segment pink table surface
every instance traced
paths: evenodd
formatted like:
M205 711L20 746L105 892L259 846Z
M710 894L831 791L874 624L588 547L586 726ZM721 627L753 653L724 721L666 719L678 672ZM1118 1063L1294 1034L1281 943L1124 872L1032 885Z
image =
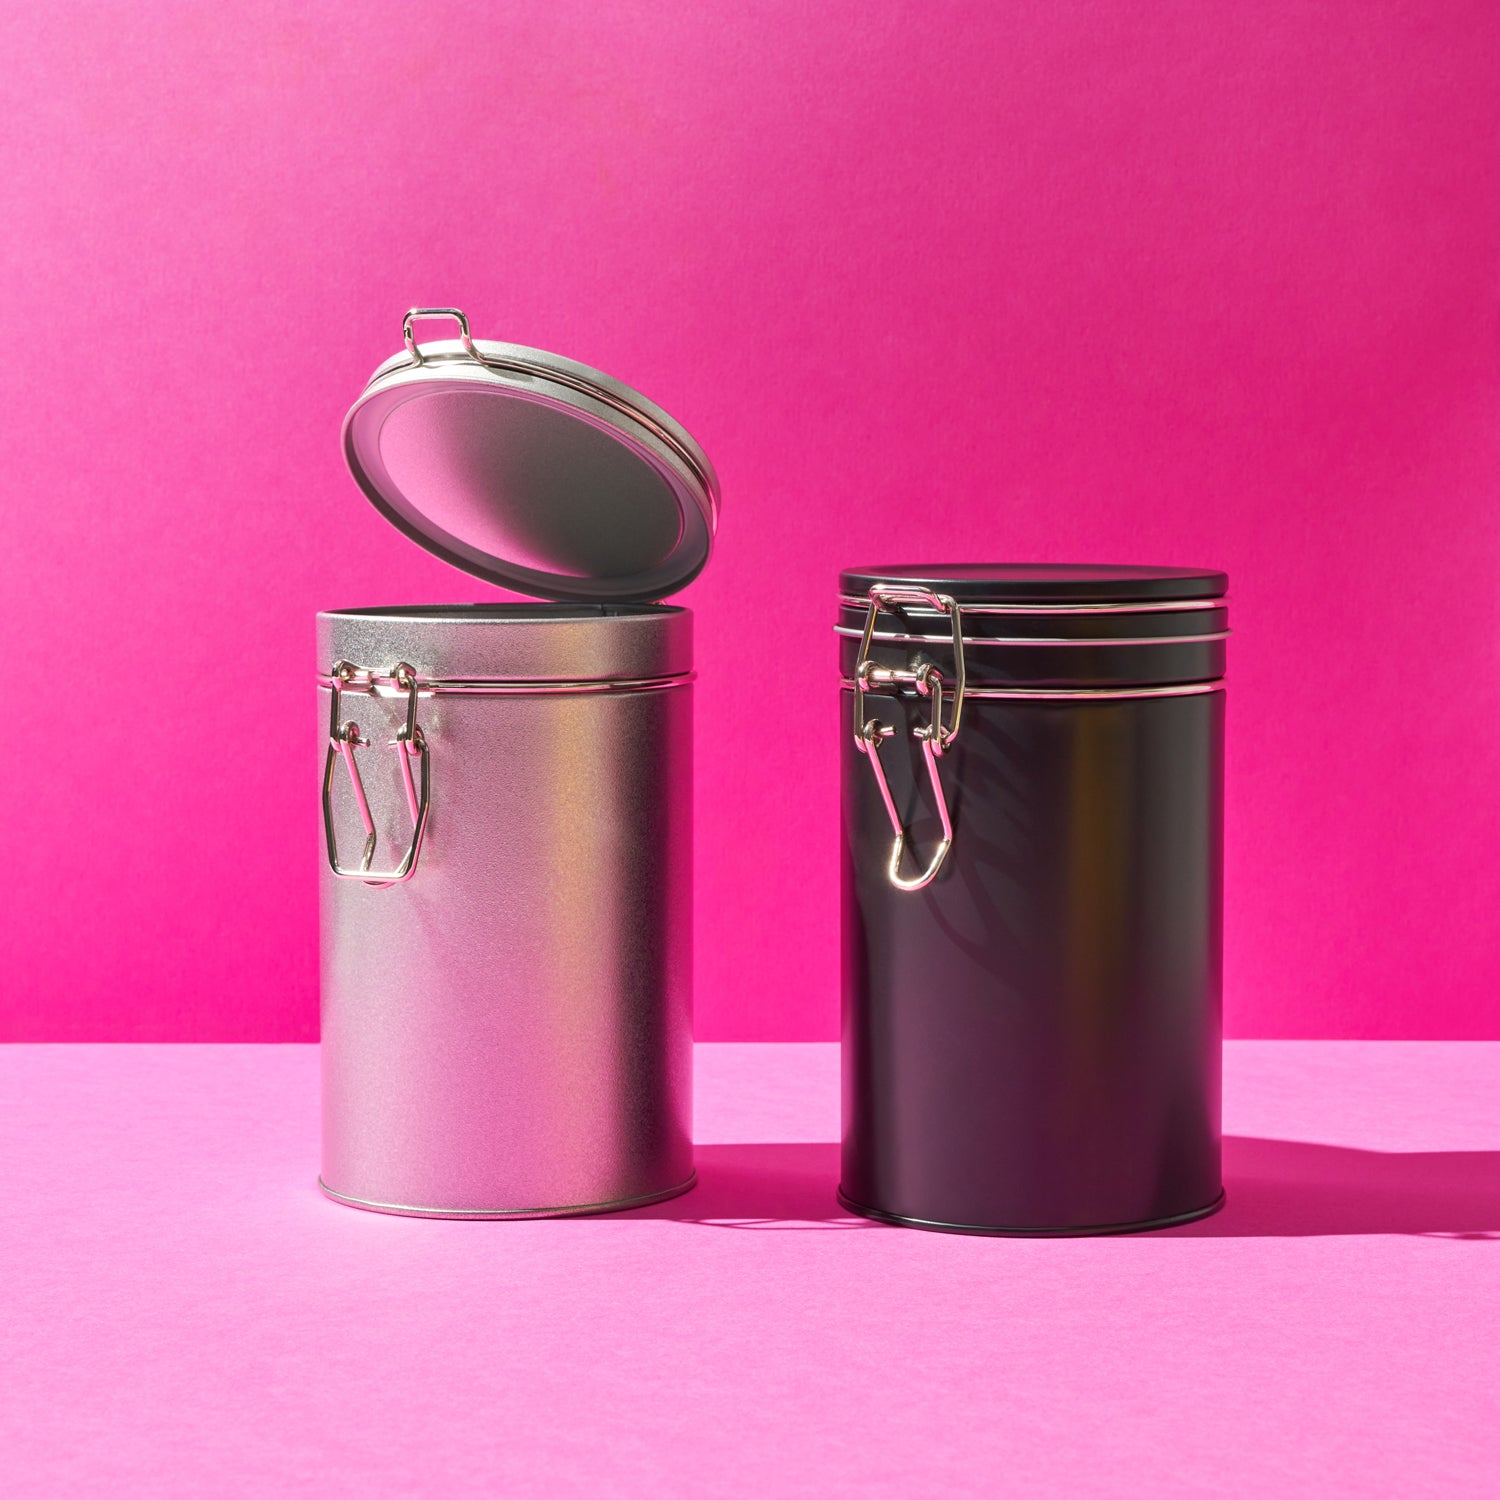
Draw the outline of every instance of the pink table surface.
M1495 1492L1500 1433L1500 1043L1236 1043L1226 1049L1227 1210L1202 1224L1143 1237L1035 1242L931 1235L864 1224L836 1207L837 1061L832 1045L701 1045L698 1056L699 1189L668 1205L595 1220L452 1224L367 1215L328 1203L316 1192L317 1058L307 1046L16 1046L0 1050L0 1357L0 1487L6 1495L401 1494L658 1495L1443 1495Z

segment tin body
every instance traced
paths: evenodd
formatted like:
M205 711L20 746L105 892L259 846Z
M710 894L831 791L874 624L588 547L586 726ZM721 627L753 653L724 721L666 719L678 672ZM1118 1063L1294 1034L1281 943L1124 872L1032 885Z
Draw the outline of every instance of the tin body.
M336 665L320 682L326 845L320 900L324 1191L347 1204L394 1213L480 1218L592 1212L654 1201L691 1187L691 615L666 605L533 605L344 611L319 615L319 661Z
M997 568L867 569L843 575L840 622L843 693L843 1139L841 1201L858 1213L907 1225L976 1233L1079 1234L1156 1227L1209 1214L1221 1203L1220 1133L1224 575L1166 570ZM936 724L939 739L956 728L935 758L924 740ZM906 836L892 866L896 822ZM870 589L893 591L872 610Z

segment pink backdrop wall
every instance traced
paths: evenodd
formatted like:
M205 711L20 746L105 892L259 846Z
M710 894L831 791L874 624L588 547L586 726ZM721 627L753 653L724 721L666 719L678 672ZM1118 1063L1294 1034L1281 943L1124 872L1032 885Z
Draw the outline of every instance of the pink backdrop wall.
M629 379L685 420L719 465L726 501L717 557L687 596L699 619L699 1036L826 1039L836 1021L834 581L840 564L899 557L1147 561L1227 567L1233 592L1227 1007L1237 1035L1496 1036L1500 662L1500 10L1490 0L975 4L382 4L10 6L0 19L0 261L6 318L0 590L8 776L0 922L0 1035L16 1038L308 1038L316 1034L312 614L319 607L494 597L398 537L358 496L337 452L340 417L416 302L465 306L481 334L563 350ZM809 693L827 706L811 739L802 731Z

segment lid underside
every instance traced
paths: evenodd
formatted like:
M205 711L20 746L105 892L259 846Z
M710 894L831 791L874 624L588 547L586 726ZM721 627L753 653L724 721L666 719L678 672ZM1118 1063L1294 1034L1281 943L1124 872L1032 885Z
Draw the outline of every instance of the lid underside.
M381 367L345 420L343 447L352 473L371 502L403 532L442 559L502 587L548 599L587 602L661 599L690 582L707 560L716 513L716 482L706 459L670 418L628 388L569 360L516 346L479 343L483 364L454 343L421 345L422 364L396 359Z
M995 563L870 566L844 570L840 575L840 591L846 595L864 595L876 584L919 586L952 596L958 602L1046 601L1051 603L1165 601L1221 598L1227 590L1227 574L1216 570L1149 567L1130 565Z

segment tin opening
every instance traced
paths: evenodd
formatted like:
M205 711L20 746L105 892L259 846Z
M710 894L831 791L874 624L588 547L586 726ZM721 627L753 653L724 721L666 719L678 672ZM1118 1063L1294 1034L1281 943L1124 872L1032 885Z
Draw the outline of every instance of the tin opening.
M668 615L683 612L683 607L663 604L584 604L553 602L518 602L488 604L422 605L350 608L325 611L328 615L365 618L398 619L477 619L498 621L540 619L559 621L638 616Z

